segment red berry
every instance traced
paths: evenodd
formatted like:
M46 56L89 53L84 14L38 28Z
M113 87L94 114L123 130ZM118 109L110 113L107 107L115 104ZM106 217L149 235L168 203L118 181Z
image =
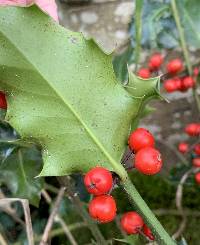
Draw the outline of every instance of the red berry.
M150 70L155 71L153 70L158 70L162 64L163 62L163 58L161 54L159 53L155 53L157 54L154 54L150 57L148 65L150 69Z
M91 217L98 221L102 223L106 223L110 222L115 218L117 209L116 207L116 203L113 197L109 195L102 195L94 198L89 204L89 212Z
M142 218L141 217L137 212L131 211L132 212L128 212L123 215L121 219L121 226L124 231L128 234L137 234L139 230L143 227L144 223Z
M164 86L165 90L169 93L173 92L177 90L177 85L174 79L169 79L164 82Z
M88 192L94 195L102 195L107 193L111 190L113 183L112 174L106 169L102 167L95 167L86 174L84 178L84 183L86 187Z
M136 152L141 149L148 146L154 147L154 138L152 134L147 130L144 128L138 128L130 134L128 141L129 146L132 151Z
M174 78L174 82L176 87L176 90L180 90L182 86L182 82L180 78L176 77L178 78Z
M195 174L195 180L197 184L200 184L200 172L199 172Z
M179 72L183 69L183 65L182 61L178 58L174 59L168 62L167 67L167 71L170 73L174 74Z
M149 69L145 68L141 68L138 72L138 76L142 78L146 79L150 78L151 74Z
M137 152L135 156L135 168L142 173L148 175L153 175L157 173L161 170L162 165L162 161L160 152L157 150L151 147L145 147Z
M184 153L186 153L188 151L189 147L189 145L187 143L183 142L181 142L178 146L178 148L179 152Z
M195 81L191 76L188 76L184 77L182 81L182 85L183 87L188 89L194 87L195 83Z
M194 148L194 152L198 155L200 155L200 144L196 144Z
M153 241L154 239L155 241L155 238L152 233L149 227L145 224L144 224L143 228L143 232L149 239Z
M184 82L183 84L183 79L181 79L181 83L179 89L179 91L184 92L186 92L189 88L185 86Z
M0 108L3 109L7 109L7 104L5 95L1 90L0 93Z
M200 124L198 123L190 123L192 124L188 124L185 128L185 132L190 136L198 136L200 133Z
M200 158L194 158L192 161L194 167L200 167Z
M196 66L193 70L193 74L194 76L198 76L199 72L199 68L197 67Z

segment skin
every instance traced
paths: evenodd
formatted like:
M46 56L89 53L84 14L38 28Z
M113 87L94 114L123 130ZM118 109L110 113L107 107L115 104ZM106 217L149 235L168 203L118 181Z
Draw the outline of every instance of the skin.
M1 0L0 2L0 6L12 6L27 7L32 5L35 4L43 11L49 15L56 21L58 22L57 6L55 1L53 0Z

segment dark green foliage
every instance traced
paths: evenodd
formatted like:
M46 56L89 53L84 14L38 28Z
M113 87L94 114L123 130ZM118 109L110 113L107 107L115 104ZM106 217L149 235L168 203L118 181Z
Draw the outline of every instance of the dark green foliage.
M133 54L133 49L130 45L125 51L120 54L115 56L113 60L113 67L116 75L119 81L123 83L128 79L128 72L127 67L131 60L132 60Z

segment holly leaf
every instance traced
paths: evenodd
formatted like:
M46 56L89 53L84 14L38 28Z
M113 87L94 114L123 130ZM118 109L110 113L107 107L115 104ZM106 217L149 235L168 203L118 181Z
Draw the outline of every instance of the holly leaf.
M134 74L129 70L128 79L128 84L126 87L127 91L132 95L134 99L140 101L141 104L144 105L141 102L148 102L150 99L155 98L161 98L160 92L160 78L158 77L147 79L143 79L139 77Z
M183 1L177 1L180 13L181 21L182 24L184 28L184 33L186 37L188 43L192 46L197 47L195 48L200 48L200 28L199 24L200 20L199 14L200 8L200 2L197 0L187 0Z
M176 25L173 15L172 11L170 7L169 1L163 2L151 0L144 0L143 14L142 23L142 39L141 44L148 48L154 49L163 47L166 48L174 48L180 45L179 36ZM200 2L197 0L186 0L182 1L176 1L177 3L179 15L181 19L181 24L184 30L184 34L188 44L193 47L200 48L200 28L199 23L200 19L199 15L200 7ZM135 22L134 18L130 25L130 32L132 47L135 47Z
M137 115L132 122L131 127L133 131L137 126L141 118L153 111L152 108L147 106L147 102L151 100L151 99L162 98L159 92L160 90L160 78L158 77L147 79L143 79L135 75L129 70L128 84L127 84L126 88L128 92L132 95L134 100L137 101L137 106L138 110Z
M24 198L29 200L32 205L38 206L40 198L40 192L43 186L43 179L39 178L35 179L35 176L41 168L41 159L38 153L35 149L22 149L22 148L15 151L8 157L4 161L0 166L0 181L6 185L7 185L11 192L13 197Z
M174 48L174 47L179 45L177 32L175 23L171 13L170 12L169 3L165 3L157 1L151 0L144 0L143 8L142 25L142 37L141 44L147 48L151 47L153 49L162 47L169 48ZM130 25L130 33L132 46L135 47L135 20L133 16L133 20Z
M39 176L57 176L70 174L74 172L85 172L98 164L118 173L123 180L128 175L120 163L121 158L125 150L132 121L137 118L144 103L157 94L159 79L143 81L136 77L133 84L128 84L129 87L124 87L116 80L112 64L112 56L102 51L94 41L85 39L82 34L69 31L60 26L34 6L27 8L0 8L0 45L1 49L0 60L0 89L6 91L8 106L6 120L14 127L24 140L34 142L41 146L44 165Z

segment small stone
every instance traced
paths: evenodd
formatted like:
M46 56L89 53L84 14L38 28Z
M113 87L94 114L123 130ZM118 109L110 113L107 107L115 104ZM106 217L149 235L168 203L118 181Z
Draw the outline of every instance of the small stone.
M87 11L88 12L84 11L86 12L81 13L81 16L80 17L82 22L86 24L92 24L96 23L98 19L98 15L96 13Z
M125 2L118 5L114 13L116 17L117 16L120 17L120 21L124 24L128 24L129 23L131 18L134 11L135 5L133 1L129 2Z
M128 34L126 33L128 32L121 30L119 30L115 32L115 35L117 39L126 39Z
M77 15L73 14L70 16L72 23L74 23L74 24L78 23L78 20Z

